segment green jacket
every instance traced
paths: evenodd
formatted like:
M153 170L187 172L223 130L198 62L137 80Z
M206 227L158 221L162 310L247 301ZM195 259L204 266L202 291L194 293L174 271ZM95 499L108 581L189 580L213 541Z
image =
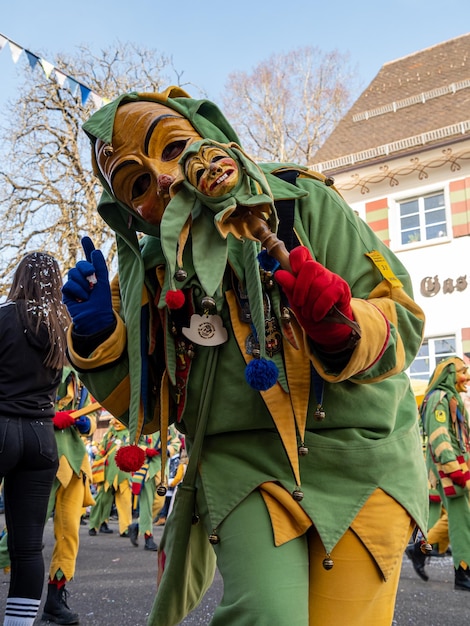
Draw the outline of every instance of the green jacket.
M285 200L294 204L294 230L299 241L310 249L315 259L347 281L353 294L352 308L363 335L346 364L315 351L293 316L286 321L285 302L276 285L264 291L260 282L255 243L228 235L224 241L214 223L221 217L199 199L193 206L191 236L184 248L183 266L188 275L177 287L186 293L186 306L179 313L166 308L164 295L174 287L173 267L176 236L180 233L183 187L167 206L161 225L151 225L115 198L99 172L104 191L97 210L116 233L119 261L119 283L113 292L117 326L114 334L84 358L74 350L73 327L70 334L70 354L87 386L108 411L129 425L131 441L137 442L141 433L164 430L168 417L186 436L189 456L208 375L214 379L205 439L199 469L212 525L214 529L247 494L266 481L277 481L291 493L298 488L305 494L300 504L314 522L327 551L331 551L372 492L379 487L401 503L425 532L427 519L428 489L414 397L405 371L418 353L424 330L424 312L413 302L410 276L397 258L354 212L324 178L292 164L266 164L256 167L249 163L245 173L252 175L251 190L270 199L270 228L277 229L276 203ZM161 102L185 116L203 139L240 144L236 134L216 105L206 100L195 100L174 86L161 94L126 94L95 113L83 127L93 144L98 138L110 144L116 109L121 103L142 100ZM271 317L277 320L281 351L272 357L279 369L278 383L266 391L255 391L245 380L250 325L241 321L244 291L251 283L250 308L258 320L269 295ZM220 347L180 345L180 329L188 326L190 313L202 314L201 299L210 293L229 337ZM295 184L280 179L275 173L295 169L299 174ZM206 371L210 351L218 350L218 362L213 371ZM316 422L315 411L321 403L327 418ZM307 455L298 454L298 447L310 449Z
M422 529L426 529L428 490L418 426L415 400L405 371L415 357L421 343L424 321L422 312L413 301L410 277L398 259L332 189L303 171L295 186L277 179L268 173L275 199L292 197L295 202L294 228L300 241L310 248L316 260L343 277L351 287L354 313L363 334L347 366L338 371L313 351L295 326L300 350L292 350L285 335L283 342L284 354L275 358L281 372L275 390L261 393L250 388L245 379L245 362L234 285L245 280L241 244L232 239L229 257L230 270L216 296L218 312L228 331L228 341L221 345L200 472L214 529L252 489L266 481L278 481L291 492L300 484L305 496L301 504L316 525L326 549L330 552L374 489L379 486L404 506ZM187 435L189 449L194 435L200 396L204 387L205 365L210 348L197 346L187 382L184 410L178 417L176 378L176 354L168 311L157 312L153 305L160 288L154 270L165 263L158 237L144 237L139 252L130 247L121 251L121 263L127 262L125 272L120 274L120 294L137 285L145 267L145 289L150 309L148 332L158 340L149 363L150 376L138 389L158 389L163 368L169 377L171 420L179 419L178 428ZM125 422L129 420L128 401L120 404L114 390L128 379L130 354L127 347L139 344L141 312L133 310L124 300L119 312L119 323L114 335L85 360L72 350L72 357L86 385L103 405ZM196 308L204 293L191 266L191 249L186 246L184 268L189 274L179 288L191 290ZM290 390L298 406L295 418L283 425L281 416L272 417L289 397ZM305 427L304 442L310 453L298 458L292 447L297 432ZM154 393L145 394L147 422L153 419L160 398ZM276 286L271 293L274 314L280 321L282 304ZM327 417L322 423L314 419L315 409L321 401ZM381 254L375 264L368 255L375 251ZM322 385L313 372L312 363L323 381ZM287 367L286 350L293 365Z

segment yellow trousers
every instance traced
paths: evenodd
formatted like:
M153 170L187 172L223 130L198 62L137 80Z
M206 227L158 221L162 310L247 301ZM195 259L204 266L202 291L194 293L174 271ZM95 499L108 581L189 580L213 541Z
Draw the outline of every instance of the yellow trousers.
M49 571L49 576L52 580L60 568L66 579L70 580L74 575L79 546L79 532L84 500L85 488L82 476L78 477L74 472L66 488L56 479L52 492L55 496L54 503L54 533L55 541ZM52 493L50 501L52 503Z

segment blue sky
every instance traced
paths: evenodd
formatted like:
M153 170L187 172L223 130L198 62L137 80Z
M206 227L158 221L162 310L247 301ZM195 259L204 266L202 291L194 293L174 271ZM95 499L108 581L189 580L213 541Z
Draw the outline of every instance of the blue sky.
M171 56L177 69L184 72L183 79L201 86L209 98L219 102L228 74L233 71L250 71L259 63L274 53L284 53L305 45L316 46L324 52L335 50L349 54L352 66L357 70L362 90L371 82L383 64L466 33L470 31L470 2L463 0L396 0L392 3L375 3L356 1L318 2L314 0L291 2L284 0L242 0L230 3L199 3L188 0L162 2L158 0L80 0L76 2L53 0L2 0L0 8L0 33L48 61L53 61L57 52L72 52L79 44L86 44L96 51L120 41L135 42ZM6 46L0 54L0 107L6 115L5 104L7 98L18 95L17 69ZM18 66L28 62L23 54Z

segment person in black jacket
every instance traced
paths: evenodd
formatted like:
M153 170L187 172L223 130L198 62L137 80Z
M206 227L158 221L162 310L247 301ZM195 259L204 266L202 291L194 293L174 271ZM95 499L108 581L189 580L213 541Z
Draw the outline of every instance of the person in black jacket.
M18 265L7 300L0 307L0 474L4 487L6 525L8 529L8 546L11 562L11 578L4 616L3 626L32 626L37 613L43 588L45 568L42 552L42 543L49 496L58 465L57 451L53 423L56 395L66 357L66 330L69 324L69 317L61 299L62 278L57 260L43 252L33 252L25 256Z

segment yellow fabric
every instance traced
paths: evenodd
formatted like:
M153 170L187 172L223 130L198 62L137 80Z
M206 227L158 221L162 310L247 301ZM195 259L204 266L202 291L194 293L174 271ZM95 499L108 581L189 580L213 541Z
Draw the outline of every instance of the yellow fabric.
M386 581L382 574L362 541L352 530L348 530L336 546L332 554L334 564L332 570L325 570L322 563L325 556L324 549L317 532L313 528L309 535L309 553L310 557L309 582L309 626L390 626L393 620L396 596L401 570L401 559L414 525L408 516L402 516L396 506L386 506L381 516L375 518L376 525L382 534L382 544L388 545L391 539L394 546L390 551L396 564ZM386 515L392 512L399 512L398 519Z
M112 335L102 343L98 347L89 357L82 357L73 350L72 332L73 324L69 327L68 332L67 341L72 362L81 370L90 370L107 364L112 363L118 359L124 351L127 339L126 330L124 323L118 315L114 313L117 324L116 328Z
M448 515L446 510L441 506L441 515L437 521L428 532L427 539L430 544L437 544L439 553L441 554L445 553L449 546L450 541L448 531Z
M277 483L271 482L266 482L261 485L259 489L264 501L271 519L275 545L279 546L287 542L304 534L312 525L312 521L301 507L298 502L293 499L290 493Z
M290 462L297 484L300 484L296 422L304 433L307 408L310 389L310 366L304 346L297 351L286 341L283 345L286 352L286 365L290 373L295 370L295 376L292 376L292 383L293 387L290 392L295 391L296 400L293 404L291 395L283 390L279 382L267 390L260 393L272 417L281 438ZM240 321L237 302L234 292L230 291L225 294L229 306L233 331L246 363L250 362L252 357L246 354L245 345L246 338L250 332L250 326ZM294 409L300 413L294 413Z
M387 321L379 309L368 301L352 298L351 305L355 320L360 327L369 328L373 328L374 332L369 333L358 342L348 363L340 373L334 375L326 371L324 366L321 361L312 354L307 336L305 338L307 349L310 353L310 357L316 369L324 380L331 382L340 382L354 378L354 375L368 368L378 359L384 348L388 337L388 328ZM390 372L385 372L380 378L378 377L374 380L379 380L390 375ZM367 383L375 382L368 378Z
M85 487L83 478L73 473L65 490L60 484L56 492L54 511L54 533L55 541L48 575L53 579L59 568L63 573L67 581L74 577L79 544L79 527L85 495Z
M383 579L388 580L401 562L402 554L409 538L410 516L401 505L378 487L371 495L351 524L351 529L357 534L372 556L381 572ZM275 545L278 546L302 535L306 530L312 526L312 522L298 502L294 501L290 493L277 483L267 482L260 485L260 491L269 513L273 530ZM387 520L392 520L393 528L393 533L387 532ZM336 546L332 554L336 554ZM325 548L322 555L325 556Z
M56 476L59 481L64 488L67 487L70 482L71 478L74 473L66 457L62 455L59 460L59 465ZM90 480L92 476L92 472L88 454L86 453L83 458L80 469L80 476L84 475ZM87 493L87 499L91 498L91 491L88 497Z
M118 518L119 532L120 534L124 533L132 522L132 495L129 481L123 481L113 495L117 511Z
M125 409L125 407L129 407L130 395L130 383L129 376L126 376L101 403L106 410L113 415L121 415Z
M396 569L400 569L403 552L407 544L410 534L410 517L406 510L395 500L378 487L371 495L351 524L351 528L359 537L374 558L382 573L384 579L388 580ZM391 532L388 525L394 530Z

